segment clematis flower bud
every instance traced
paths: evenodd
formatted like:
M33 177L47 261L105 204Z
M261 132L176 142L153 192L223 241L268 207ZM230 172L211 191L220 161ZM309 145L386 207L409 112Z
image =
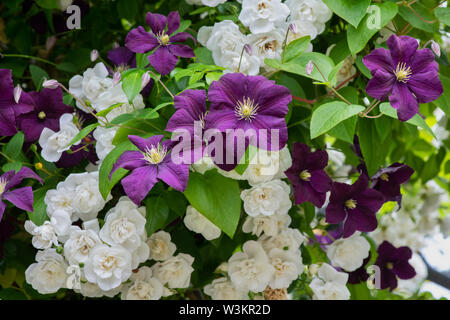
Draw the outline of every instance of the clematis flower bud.
M91 62L93 62L97 60L99 56L99 54L97 50L95 49L91 51L90 56Z
M432 51L436 54L436 56L440 57L441 53L440 47L438 43L434 41L432 41L431 46Z
M113 84L114 86L118 84L120 82L121 78L121 73L118 71L114 73L113 76Z
M20 97L22 93L22 89L20 85L18 84L14 89L13 91L14 97L15 102L18 103L19 103Z
M306 71L307 75L311 75L312 72L314 68L313 62L311 61L309 61L306 66Z
M293 34L297 34L297 29L296 24L291 23L290 25L289 23L288 29L289 27L289 32L290 30Z
M141 88L145 88L146 85L150 82L151 78L149 73L148 71L144 73L141 79Z
M245 52L249 55L251 56L252 54L252 48L249 44L245 44L244 47Z
M57 80L51 79L49 80L44 81L43 85L42 85L44 88L55 89L59 86L59 82Z

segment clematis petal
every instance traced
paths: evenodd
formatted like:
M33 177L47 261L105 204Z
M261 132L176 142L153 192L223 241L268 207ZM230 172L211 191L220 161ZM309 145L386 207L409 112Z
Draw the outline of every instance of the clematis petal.
M373 78L369 80L369 81L366 87L366 91L370 96L379 100L384 100L391 92L395 83L395 75L391 72L387 72L383 70L377 70L374 74Z
M192 39L196 44L196 40L193 36L186 32L180 32L170 37L170 43L180 42L184 42L188 39Z
M171 35L173 33L180 27L180 17L178 11L173 11L172 13L171 11L167 17L167 26L168 24L167 34Z
M380 288L381 290L389 288L391 292L392 291L397 287L398 283L395 273L385 267L381 268Z
M379 192L373 189L367 189L360 193L355 197L355 199L359 208L361 208L362 211L375 213L376 212L380 209L383 204L385 200L382 194Z
M237 103L245 97L246 93L246 76L240 73L228 73L221 77L219 81L213 81L209 88L208 93L208 99L211 103L210 107L210 111L226 108L232 109L233 111ZM242 85L235 85L240 84Z
M170 52L171 53L176 56L186 58L191 58L195 57L194 51L190 47L186 45L176 44L170 44L167 46Z
M137 205L139 206L148 193L153 187L157 180L157 170L155 166L144 166L135 169L126 177L121 182L125 192L130 199Z
M7 200L13 204L20 209L32 212L33 210L33 194L32 187L28 186L28 187L19 188L12 190L6 192L2 194L3 199Z
M377 71L383 71L387 73L391 73L395 68L391 55L390 51L384 48L380 48L372 50L372 52L364 57L363 60L364 65L370 70L373 76Z
M108 59L116 66L128 66L132 63L131 62L135 56L134 52L130 50L126 47L118 47L108 51L107 56Z
M271 80L268 81L266 77L260 76L247 77L247 92L249 93L248 98L252 99L258 106L258 114L270 115L280 117L284 117L289 110L288 105L292 100L292 96L289 90L285 87L277 85Z
M205 129L216 129L224 133L228 129L234 129L237 125L238 119L235 115L233 110L228 109L220 110L210 110L210 111L205 118Z
M249 123L245 120L240 120L241 123L245 123L245 127L256 130L257 138L257 147L266 150L277 151L282 149L287 143L288 135L286 123L284 117L280 118L261 114L260 116L259 114L251 121L253 122Z
M412 256L412 251L409 247L405 246L404 246L397 248L394 254L392 255L393 259L398 260L403 260L408 261Z
M324 169L328 164L328 153L324 150L317 150L314 152L309 154L307 161L307 166L310 171L315 170Z
M414 94L417 97L417 101L421 103L427 103L435 100L441 96L443 92L443 87L438 75L438 73L432 70L426 72L418 74L414 74L412 78L407 82L408 87Z
M131 30L127 35L125 42L126 47L133 52L144 53L150 52L154 49L159 46L159 43L155 36L145 31L145 30L142 26L138 26L140 27Z
M14 135L17 131L15 121L15 115L13 109L8 107L4 108L0 105L0 136L10 136Z
M4 212L6 208L6 204L0 199L0 222L1 222ZM1 245L0 247L1 249ZM1 250L0 252L1 254Z
M144 159L144 158L143 154L139 151L125 151L119 158L113 166L113 167L109 175L109 179L112 175L118 168L123 168L127 170L133 170L140 167L148 165L148 164Z
M13 188L21 183L23 179L29 178L38 180L42 185L43 181L41 177L34 172L34 171L27 167L23 167L16 173L12 170L7 172L10 174L10 178L7 179L8 182L5 187L5 190L9 190Z
M150 27L153 34L157 35L163 32L165 29L167 23L167 19L166 16L159 14L154 14L150 12L148 12L146 16L146 22L149 27Z
M357 207L357 208L350 210L344 223L344 228L343 237L346 238L350 236L357 230L363 232L369 232L373 231L377 228L378 224L377 219L375 213L369 211L361 210Z
M397 36L394 34L389 37L386 43L390 50L394 65L396 66L399 62L403 62L408 63L416 51L418 47L418 41L412 37L406 36Z
M175 164L170 161L162 163L158 167L158 179L163 181L170 186L179 191L182 192L186 189L189 176L189 166L184 164Z
M416 274L416 272L414 268L407 262L409 261L402 261L398 263L393 264L395 265L394 266L392 270L400 279L404 279L404 280L413 278Z
M437 73L439 69L439 65L435 60L435 56L431 50L427 48L423 49L417 50L410 60L409 64L412 70L412 73L415 74L423 72L434 71Z
M175 67L179 59L169 51L168 46L161 46L151 55L148 58L151 65L162 75L166 75L170 73Z
M406 121L412 118L416 114L418 113L419 109L419 105L417 99L414 97L409 89L407 84L402 83L398 83L394 85L392 93L389 97L390 104L393 108L397 109L397 114L400 121Z
M324 193L328 192L331 188L332 182L331 178L327 175L325 171L321 170L310 171L311 176L310 179L310 183L313 188L319 192Z
M139 136L133 135L129 135L128 137L129 139L140 151L145 152L147 148L152 148L150 147L155 146L159 143L160 143L164 136L162 135L155 135L148 138L143 138Z
M345 219L347 215L344 208L344 204L336 202L331 202L327 205L326 212L326 222L333 224L337 224L341 222Z
M316 189L312 187L311 183L305 182L307 183L304 183L305 188L304 189L306 200L307 201L311 203L315 206L319 208L321 208L325 202L326 198L326 192L317 191Z

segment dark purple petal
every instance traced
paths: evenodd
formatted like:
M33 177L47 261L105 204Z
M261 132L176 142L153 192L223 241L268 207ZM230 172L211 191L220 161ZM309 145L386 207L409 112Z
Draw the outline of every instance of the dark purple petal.
M1 223L4 212L6 208L6 205L1 199L0 197L0 221ZM0 246L2 245L0 242Z
M371 212L375 213L376 212L380 209L384 202L384 198L382 194L379 192L373 189L367 189L354 197L354 199L357 203L357 207L362 211L367 212Z
M9 201L10 202L20 209L32 212L33 210L33 194L32 187L28 186L28 187L19 188L5 192L2 194L2 198Z
M335 202L331 202L327 205L326 212L326 222L333 224L337 224L345 220L347 214L346 213L345 208L343 203ZM333 185L335 184L334 182Z
M246 76L240 73L229 73L222 76L219 81L213 81L209 88L208 93L208 99L211 103L210 107L210 111L219 110L224 108L228 108L234 110L237 103L243 99L246 95Z
M118 47L112 49L108 51L107 56L108 59L116 66L130 66L132 61L135 57L135 53L130 50L126 47Z
M174 101L174 106L176 111L169 120L165 131L173 131L177 129L184 129L189 130L194 135L194 122L202 120L202 119L206 113L206 94L204 90L193 90L189 89L175 96Z
M235 116L234 112L228 109L223 110L210 110L210 111L205 118L205 129L210 129L208 128L216 129L224 133L227 129L232 129L236 127L239 119Z
M337 182L333 182L331 187L330 202L331 203L343 203L348 200L349 200L352 194L352 186L344 183Z
M247 87L248 97L256 102L258 106L258 114L269 115L279 117L284 117L289 110L288 105L292 100L292 96L289 90L285 87L277 85L273 81L261 76L254 76L252 77L247 77Z
M363 58L363 62L366 67L370 70L373 76L377 71L383 71L386 73L392 73L395 68L394 64L392 60L391 54L388 49L383 48L379 48L374 50Z
M413 74L415 74L423 72L434 71L438 73L439 66L435 59L434 53L430 49L426 48L425 49L417 50L410 60L409 64L411 68Z
M389 37L386 43L390 50L394 65L395 67L400 62L408 63L410 59L416 51L418 47L418 41L412 37L406 36L398 36L394 34Z
M158 14L153 14L149 11L146 16L146 21L147 25L149 25L152 31L155 35L161 34L165 29L167 23L167 19L164 15Z
M286 144L288 137L287 126L284 117L278 118L273 116L261 115L257 115L250 124L247 120L240 120L240 122L244 122L247 128L256 130L257 137L257 147L266 150L277 151L282 149Z
M176 44L170 44L167 46L170 52L171 53L176 56L186 58L191 58L195 57L194 51L190 47L186 45Z
M407 262L409 261L401 261L401 262L394 264L394 266L392 270L399 278L404 280L413 278L416 274L415 269Z
M133 170L140 167L148 165L148 164L144 159L144 158L143 154L139 151L125 151L119 158L113 166L109 176L110 179L112 175L118 168L123 168L127 170Z
M14 135L17 131L15 123L15 115L13 109L8 107L4 109L0 104L0 136L10 136Z
M331 188L332 182L331 178L327 175L325 171L321 170L316 170L311 172L310 171L311 176L310 179L310 183L313 188L319 192L324 193L328 192Z
M162 163L158 166L158 178L173 188L181 192L182 192L186 189L189 176L189 166L185 164L175 164L170 161Z
M174 12L170 12L167 18L167 26L168 24L167 34L171 35L173 33L180 27L180 17L178 12L176 11L172 11Z
M435 100L441 96L443 92L443 87L438 75L438 73L432 70L418 74L414 74L411 78L407 83L408 87L414 94L416 96L419 103L427 103Z
M398 283L397 279L395 275L392 271L385 267L383 267L382 269L381 267L380 288L381 290L389 288L391 292L392 291L397 287Z
M184 42L188 39L192 39L196 44L196 41L194 37L190 34L186 32L180 32L170 37L170 43L180 42Z
M324 150L315 150L317 151L308 154L306 165L309 171L324 169L328 164L328 153Z
M366 87L366 91L370 96L379 100L385 99L391 92L396 81L395 74L387 72L383 70L377 70L374 74L373 78L369 80L369 81Z
M127 195L135 204L139 206L148 193L153 187L157 180L157 171L156 166L144 166L135 169L126 177L121 181L124 190Z
M397 109L397 114L400 121L406 121L412 118L416 114L417 114L419 110L419 106L418 102L409 89L407 84L401 83L396 83L393 88L392 94L389 96L389 100L392 107Z
M304 187L303 191L305 194L306 201L310 202L311 203L318 208L321 208L325 202L326 198L326 192L322 192L318 191L314 188L313 188L311 184L307 182L302 183ZM301 192L298 188L297 191L294 187L294 191Z
M129 139L140 151L145 152L147 148L151 149L152 146L157 146L159 142L160 143L164 136L162 135L155 135L148 138L143 138L139 136L133 135L129 135L128 137Z
M175 67L178 61L178 58L172 54L169 50L167 46L160 46L154 53L148 57L150 64L162 75L166 75L170 73Z
M23 179L29 178L38 180L42 185L43 181L41 177L37 175L34 171L27 167L22 167L16 174L14 170L12 170L7 172L1 177L4 177L8 182L5 187L5 190L9 190L15 187L21 183Z
M398 248L397 248L395 252L392 256L393 259L397 260L401 260L408 261L412 256L412 251L409 247L403 246Z
M364 209L360 209L357 205L356 209L348 210L347 218L344 223L344 228L343 237L346 238L350 236L357 230L363 232L369 232L373 231L377 228L378 224L375 212L365 211Z
M378 254L378 256L376 264L382 265L385 261L390 261L391 257L395 256L396 250L396 249L391 243L387 241L383 241L379 246L377 250Z
M151 51L159 46L159 42L156 37L145 31L145 30L142 26L139 27L131 30L127 35L125 43L125 46L129 49L134 52L142 53L146 53Z

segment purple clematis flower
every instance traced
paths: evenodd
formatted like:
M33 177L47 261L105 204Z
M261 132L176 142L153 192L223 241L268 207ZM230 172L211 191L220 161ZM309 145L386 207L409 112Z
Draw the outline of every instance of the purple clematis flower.
M389 100L392 107L397 109L398 118L402 121L407 121L419 112L419 103L428 103L438 98L443 92L443 88L438 75L439 66L432 51L427 48L418 50L418 43L416 39L408 36L400 36L392 35L387 41L387 45L390 50L379 48L374 50L363 58L363 62L370 71L373 77L369 82L366 88L367 93L371 96L377 99L382 100L389 96Z
M308 201L319 208L322 207L326 199L326 194L331 188L332 181L326 173L324 169L328 164L328 156L327 152L323 150L311 151L308 145L301 143L295 143L292 152L292 166L285 173L288 178L291 182L294 190L295 204L299 204Z
M184 147L191 149L191 157L190 161L193 163L199 160L203 157L203 153L205 146L205 142L203 139L203 134L205 126L204 118L205 118L207 112L206 103L206 92L203 90L195 90L189 89L175 96L174 101L175 112L169 120L165 130L171 132L186 130L190 136L190 144ZM194 126L197 124L198 127Z
M21 183L23 179L28 178L36 179L42 183L44 182L37 174L27 167L23 167L17 174L14 170L9 171L0 176L0 222L6 207L4 200L6 200L10 202L20 209L32 212L33 210L33 194L31 186L24 187L11 190L17 186Z
M118 71L122 71L127 69L130 68L135 68L136 66L136 54L132 51L127 48L128 47L123 47L119 46L108 51L107 56L107 58L111 61Z
M381 274L380 289L390 288L390 292L397 287L397 277L404 280L413 278L416 274L414 268L410 265L408 261L412 256L412 250L408 247L404 246L397 248L387 241L383 241L377 250L378 256L375 264L380 268Z
M395 163L390 166L386 168L380 169L371 179L372 182L371 187L384 195L386 201L397 201L400 207L402 196L400 190L400 185L408 181L411 176L415 171L407 165L398 163Z
M384 202L384 198L381 193L373 189L368 189L369 178L364 174L361 174L357 181L352 186L344 183L333 182L331 189L331 193L329 203L326 209L326 222L336 224L343 222L344 226L343 234L343 238L349 237L356 231L369 232L375 230L378 224L376 216L376 212L380 209Z
M162 180L170 186L179 191L184 191L187 186L189 174L189 165L182 163L177 165L172 161L170 151L174 144L171 140L162 141L164 135L156 135L146 139L138 136L130 135L128 137L133 144L140 150L138 151L125 151L119 158L113 167L110 175L119 168L122 168L133 171L126 178L122 179L122 185L126 194L135 203L139 205L158 180Z
M63 97L61 88L54 89L49 89L45 88L38 92L28 92L33 101L34 109L30 112L19 116L18 120L20 128L24 133L27 142L33 142L38 140L43 129L47 127L55 131L59 131L59 119L63 113L72 113L74 108L63 103Z
M348 279L348 283L353 284L359 284L360 282L364 282L368 280L369 276L367 272L367 265L371 258L371 254L370 251L368 257L363 260L362 266L355 270L351 272L348 272L349 277Z
M14 87L11 70L7 69L0 69L0 136L13 136L17 131L16 120L19 115L29 112L33 110L33 102L30 96L24 92L20 95L20 98L17 104L14 98Z
M174 69L179 57L187 58L191 58L195 56L194 52L189 46L175 43L180 42L184 42L190 38L196 41L189 33L183 32L174 34L180 26L180 15L175 11L166 16L148 12L146 16L146 23L150 26L151 32L147 32L142 26L131 30L126 37L126 47L134 52L141 53L146 53L155 50L148 58L151 65L162 75L167 75Z
M239 139L240 132L245 135L245 141L261 149L273 151L282 149L287 141L287 129L285 117L288 111L288 104L292 101L292 96L287 88L276 84L272 81L262 76L247 76L240 73L232 73L222 76L219 80L212 83L208 92L208 98L210 102L210 109L205 119L205 127L214 129L227 134L226 139L235 142ZM229 135L230 130L235 135Z

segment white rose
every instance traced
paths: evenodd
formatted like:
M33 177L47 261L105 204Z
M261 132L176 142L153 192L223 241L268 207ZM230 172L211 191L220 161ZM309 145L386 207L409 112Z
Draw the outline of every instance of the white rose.
M201 3L206 6L213 7L219 6L218 5L226 2L228 0L201 0Z
M115 288L130 277L132 272L131 261L132 258L130 252L126 249L120 246L115 246L111 247L101 244L92 249L86 262L84 268L85 276L88 281L96 284L103 290L107 291Z
M42 294L54 293L65 286L67 277L66 271L68 266L63 257L57 253L55 249L45 249L47 250L37 252L36 257L37 262L30 265L25 272L26 281L37 291Z
M170 258L162 262L158 262L152 266L153 276L158 279L163 285L167 284L169 288L186 288L189 286L191 274L194 270L192 266L194 259L193 257L187 254L180 253L176 256Z
M79 218L83 221L91 220L96 218L99 211L102 210L108 200L112 199L111 195L108 196L107 201L104 200L99 190L99 182L98 171L94 172L88 172L76 174L70 174L64 182L63 186L72 191L72 204L74 216Z
M56 210L52 215L50 218L50 221L53 226L54 230L60 241L65 241L69 233L70 228L72 224L71 217L69 213L64 210Z
M98 235L95 231L91 230L83 230L75 226L71 228L69 239L65 242L64 247L64 255L71 265L78 265L81 263L86 263L93 248L94 248L102 243Z
M202 0L186 0L186 4L187 3L191 5L200 5L202 4Z
M112 143L113 140L118 128L110 128L98 127L93 131L93 136L96 141L95 149L98 157L101 162L104 158L116 147Z
M275 269L275 272L269 284L270 288L275 289L288 288L291 283L303 272L303 265L301 256L299 251L294 253L277 248L273 248L268 254L270 262Z
M266 33L256 34L252 34L248 35L248 41L251 46L253 50L253 55L255 55L259 58L261 66L265 67L266 69L273 70L266 66L264 62L265 58L274 59L280 59L281 57L285 33L281 28L278 28Z
M161 230L151 235L147 241L147 243L150 249L150 255L149 259L152 259L158 261L163 261L168 259L173 256L173 255L176 250L176 246L172 241L171 243L171 238L170 234L166 232Z
M80 289L74 289L74 291L78 292L84 296L86 297L93 298L99 298L105 296L111 298L115 296L122 290L122 286L106 291L100 289L98 285L94 283L88 282L81 282L80 285Z
M210 241L211 240L216 239L220 237L221 231L217 226L200 213L192 206L188 206L184 220L183 220L186 227L190 230L194 232L202 234L205 239Z
M269 216L276 214L286 214L292 206L290 198L290 188L288 184L281 180L274 180L272 181L263 183L253 187L254 188L243 190L241 193L241 198L244 203L244 208L247 214L254 217L258 216L260 214Z
M130 276L131 283L127 285L121 294L121 300L159 300L163 295L163 287L160 281L152 276L152 272L151 268L144 266L139 269L137 273L133 273L131 277Z
M347 288L346 284L348 280L348 274L343 272L339 272L329 265L330 264L323 263L321 267L319 268L317 276L315 276L310 284L310 287L314 293L313 300L348 300L350 297L350 293Z
M325 3L321 0L286 0L286 4L289 8L291 12L289 19L289 21L300 21L304 23L310 22L309 23L313 24L316 29L318 34L322 33L325 28L325 24L332 16L332 12Z
M210 156L204 156L199 160L191 165L191 169L202 174L206 173L205 172L214 168L216 168L216 166Z
M235 287L229 279L225 277L221 277L214 280L209 284L204 287L204 292L211 297L212 300L249 300L248 294L245 290L239 289Z
M247 233L251 233L259 237L263 233L268 236L276 236L280 232L288 227L291 222L291 217L287 214L275 214L270 216L261 215L254 217L247 217L242 227L243 232Z
M51 218L54 213L60 210L67 212L71 217L74 211L72 201L73 203L73 190L69 188L65 187L64 182L59 182L56 189L52 189L47 191L44 199L47 209L47 215Z
M270 252L273 248L277 248L289 251L294 252L298 251L302 243L306 241L306 237L302 235L299 229L287 228L277 235L273 236L262 235L258 240L262 245L266 252Z
M334 266L339 267L347 271L351 272L357 269L362 266L364 259L368 257L370 249L370 245L368 241L358 233L354 233L351 237L344 239L338 239L328 246L327 251L327 255L331 262Z
M235 252L228 261L228 274L234 286L245 291L261 292L265 289L272 278L275 271L274 267L270 264L269 259L266 254L260 243L251 240L244 243L242 247L242 252Z
M61 157L62 153L70 148L69 144L72 139L79 133L79 130L73 122L73 114L67 113L61 116L59 120L60 126L60 131L55 132L47 127L43 129L39 138L39 144L42 149L41 154L43 158L47 161L52 162L57 162ZM81 142L79 141L73 144L77 145Z
M272 31L277 26L283 24L290 13L288 6L279 0L242 0L242 9L239 16L239 20L246 26L250 28L251 33L258 34Z
M94 68L88 68L83 74L83 76L77 75L71 78L69 82L69 91L80 100L84 102L86 100L90 101L92 105L101 93L107 90L113 86L113 79L108 78L108 71L104 64L100 62L95 65ZM85 112L90 112L87 110L77 101L76 106Z
M53 245L58 246L58 241L55 230L53 224L49 221L45 221L41 226L37 226L30 220L26 220L24 226L25 230L32 235L32 245L37 249L48 249Z

